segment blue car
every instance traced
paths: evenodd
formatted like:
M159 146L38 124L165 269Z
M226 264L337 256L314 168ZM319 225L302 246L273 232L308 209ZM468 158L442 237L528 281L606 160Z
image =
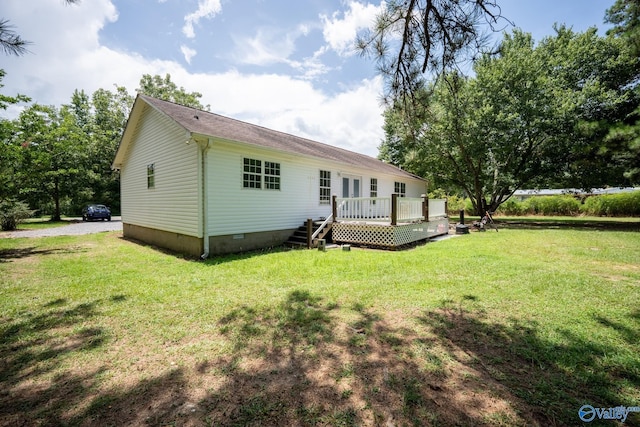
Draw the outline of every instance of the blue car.
M85 207L82 212L82 217L83 221L90 221L99 219L104 220L111 221L111 213L109 208L104 205L91 204Z

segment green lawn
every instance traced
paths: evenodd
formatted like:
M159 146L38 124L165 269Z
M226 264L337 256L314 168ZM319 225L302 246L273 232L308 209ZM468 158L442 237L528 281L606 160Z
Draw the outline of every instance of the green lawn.
M71 224L74 220L68 218L64 218L60 221L53 221L48 217L41 217L37 218L30 218L18 224L17 230L26 230L43 229L50 228L59 227Z
M118 233L36 239L0 239L0 425L388 425L579 425L578 410L585 403L595 407L640 406L640 232L502 229L467 235L396 252L367 250L293 251L280 250L222 257L203 262L188 260L122 239ZM640 425L640 414L631 414L625 425Z

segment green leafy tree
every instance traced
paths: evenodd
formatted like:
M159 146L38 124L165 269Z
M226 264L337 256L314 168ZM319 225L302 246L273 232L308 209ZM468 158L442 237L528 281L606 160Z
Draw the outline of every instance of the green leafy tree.
M15 143L14 136L16 132L15 122L0 117L0 201L5 199L18 197L18 188L19 182L16 178L16 173L21 167L21 159L19 146ZM27 102L31 99L23 95L11 96L0 94L0 110L6 110L9 105L13 105L22 102ZM5 71L0 68L0 90L5 86L1 82L5 75Z
M0 94L0 110L6 110L8 106L22 102L28 102L32 99L24 95L8 96L9 95ZM2 69L0 69L0 90L5 86L1 83L7 73Z
M607 34L620 40L628 46L635 60L635 71L626 82L626 86L631 88L636 101L636 108L621 117L608 128L608 133L605 139L606 146L602 150L625 166L625 176L632 182L636 184L640 182L640 108L638 100L640 95L640 0L617 0L611 8L607 10L604 21L614 25Z
M160 99L176 103L182 105L195 108L202 110L204 109L209 110L210 106L203 106L200 101L202 94L198 92L187 92L185 88L179 87L171 80L171 76L167 73L164 78L158 75L152 76L148 74L143 75L140 81L140 86L137 90L137 92Z
M124 130L133 100L124 87L117 87L115 92L102 89L98 90L92 94L93 115L93 134L89 149L90 173L93 178L91 187L93 200L98 200L118 211L120 203L119 190L119 174L111 169L111 165Z
M52 106L45 106L34 104L21 113L18 120L20 130L18 136L23 151L22 155L23 163L20 172L21 192L27 197L32 207L38 207L42 211L51 212L52 220L59 220L61 216L61 202L70 200L79 187L84 153L83 146L86 138L68 107L63 107L59 110Z
M612 28L606 34L622 38L628 41L635 56L640 56L640 1L636 0L616 0L613 6L606 11L605 18L605 22L613 24Z
M628 92L620 87L614 80L622 81L631 68L630 55L617 40L600 38L593 29L579 35L559 26L556 37L549 37L536 46L530 35L517 30L505 36L498 55L485 55L475 63L475 78L467 78L455 72L443 75L430 87L426 87L411 105L398 101L385 115L385 140L380 153L388 160L429 178L433 185L464 191L470 198L476 213L482 214L487 210L494 211L520 187L571 182L593 185L596 179L625 181L619 168L617 177L612 171L604 177L589 172L597 166L605 165L610 169L616 169L610 159L595 158L592 154L600 152L596 143L603 135L593 131L592 126L615 116L629 101Z

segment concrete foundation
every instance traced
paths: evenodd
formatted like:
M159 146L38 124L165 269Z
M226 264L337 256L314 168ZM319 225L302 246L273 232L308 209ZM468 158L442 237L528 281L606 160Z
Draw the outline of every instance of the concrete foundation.
M209 237L209 255L213 256L222 254L235 253L278 246L284 243L293 233L295 229L250 233L242 233L231 235ZM201 238L124 223L123 228L123 233L126 238L134 239L146 243L190 256L198 257L204 253L203 239Z
M218 236L213 236L209 237L210 255L220 254L234 253L266 248L278 246L283 244L294 233L295 229L282 230L248 233L241 233L232 235Z
M198 257L203 253L203 239L196 237L139 226L125 223L123 223L123 233L124 237L133 239L173 251L191 256Z

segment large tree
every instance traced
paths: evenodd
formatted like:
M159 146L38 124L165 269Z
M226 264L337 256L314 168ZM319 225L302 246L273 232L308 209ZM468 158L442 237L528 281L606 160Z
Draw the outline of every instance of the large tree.
M117 87L114 92L104 89L100 89L93 93L91 101L93 109L93 133L89 146L90 172L93 179L91 187L92 193L92 200L106 204L119 211L120 202L119 191L119 174L111 169L111 165L124 130L133 100L132 96L128 93L124 87Z
M628 179L636 184L640 182L640 105L623 116L622 116L609 127L605 141L606 145L602 148L607 154L617 159L625 168L625 174ZM617 0L611 8L607 10L605 17L606 22L613 24L612 28L607 31L610 36L618 38L629 46L635 59L635 71L624 85L632 88L636 99L640 98L640 0Z
M407 96L412 96L424 88L425 83L428 79L475 57L487 46L487 29L492 31L501 30L508 21L503 18L497 0L391 0L385 3L385 8L377 17L374 26L358 36L357 46L361 54L375 58L380 72L384 77L387 85L385 96L389 101Z
M209 110L210 106L203 106L200 101L202 94L198 92L187 92L184 87L179 87L171 80L171 76L167 73L164 78L158 75L152 76L148 74L143 75L139 83L140 85L136 92L160 99L176 103L182 105L195 108L202 110L204 109Z
M640 0L616 0L613 6L606 11L605 18L605 22L613 24L612 28L608 30L607 34L614 36L621 37L627 40L630 44L633 50L634 55L640 56Z
M431 87L421 91L416 103L397 102L386 112L385 123L386 138L380 153L392 162L428 177L433 184L464 191L471 199L477 213L495 209L521 187L573 182L585 185L625 182L622 172L611 158L593 159L598 152L598 124L616 115L630 103L629 92L619 85L633 69L633 59L622 42L611 38L600 38L594 29L578 34L564 27L558 27L556 36L545 39L536 47L530 35L517 30L505 36L498 55L485 55L474 65L475 77L467 78L456 72L444 74ZM581 161L590 166L586 170L577 166ZM591 173L597 166L603 167L596 173Z
M0 117L0 201L10 198L14 198L18 196L16 187L20 183L15 179L15 175L21 167L20 149L14 144L13 137L16 131L14 122ZM0 110L6 110L8 106L24 102L29 102L31 99L23 95L11 96L0 94ZM4 87L2 80L5 75L4 70L0 69L0 90Z
M83 183L82 165L86 163L84 158L87 136L78 125L75 117L68 107L59 108L34 104L22 112L18 119L18 131L14 137L22 150L22 166L17 177L20 184L20 192L29 202L30 206L45 211L51 211L52 220L60 220L63 202L68 202L76 193Z

